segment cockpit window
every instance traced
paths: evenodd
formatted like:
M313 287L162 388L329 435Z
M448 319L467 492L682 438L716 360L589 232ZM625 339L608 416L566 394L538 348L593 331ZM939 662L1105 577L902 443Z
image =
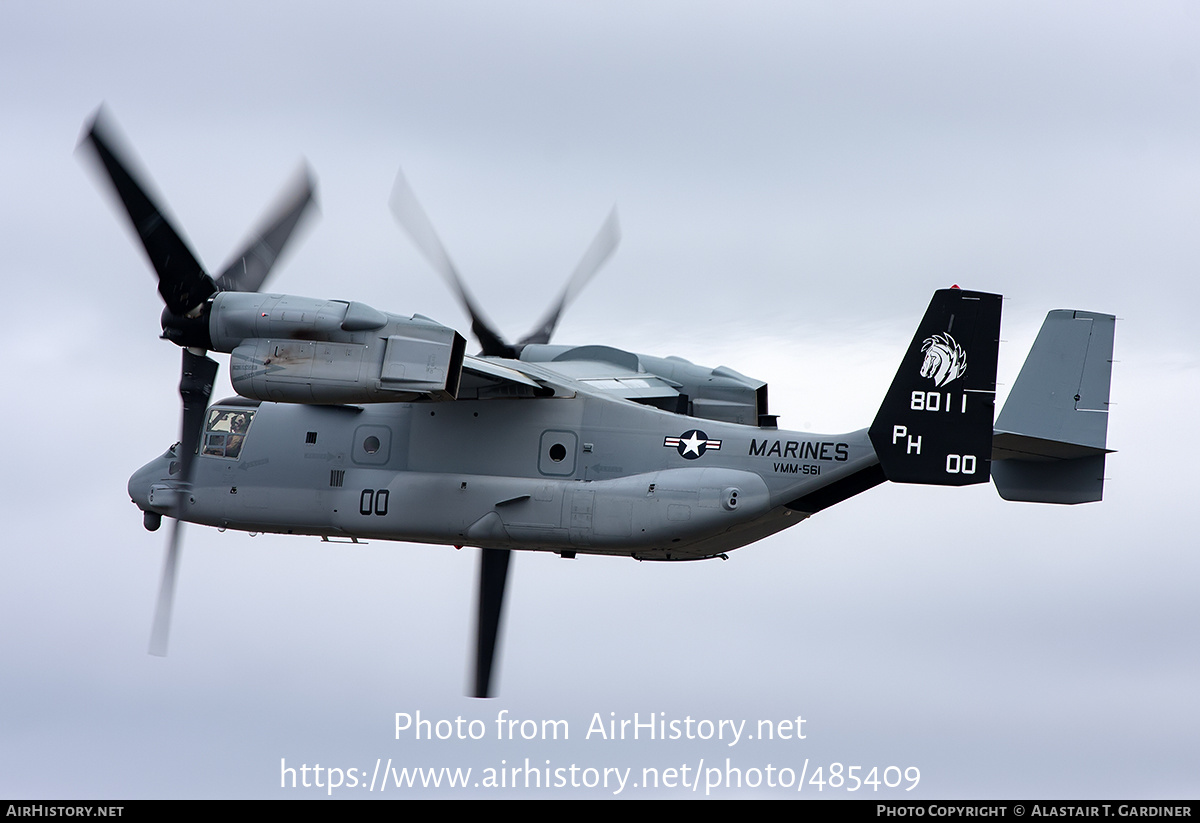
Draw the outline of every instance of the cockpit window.
M204 438L203 454L236 459L238 458L255 411L251 409L210 409L208 415Z

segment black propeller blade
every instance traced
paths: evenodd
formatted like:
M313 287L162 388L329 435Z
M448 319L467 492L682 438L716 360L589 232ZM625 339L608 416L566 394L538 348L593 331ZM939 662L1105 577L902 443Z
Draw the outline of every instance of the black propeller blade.
M514 346L508 343L486 318L476 304L427 215L401 170L397 175L389 203L394 216L416 246L450 287L471 319L472 331L481 345L483 355L517 359L524 344L548 343L565 309L613 254L620 241L620 231L615 207L610 213L558 297L533 331ZM474 697L490 697L492 673L502 622L503 602L511 554L508 549L482 549L480 565L478 600Z
M135 173L103 106L91 120L81 141L91 147L121 203L159 278L159 291L172 318L164 314L164 337L187 347L188 329L178 325L186 315L199 309L217 291L257 291L265 281L314 200L315 183L306 165L293 185L261 221L258 229L214 282ZM192 476L218 365L199 349L183 348L179 391L183 408L179 452L180 472L172 515L175 519L167 547L150 644L150 654L166 656L172 605L187 499L191 493ZM193 322L207 323L204 316Z
M427 215L401 170L397 175L390 200L393 215L425 257L451 287L471 319L472 331L481 344L483 356L518 358L520 346L532 343L548 343L563 312L595 274L601 269L619 245L620 231L616 208L611 211L558 297L532 332L520 340L517 346L509 344L487 319L471 296Z
M508 549L486 549L482 550L480 562L475 681L473 697L489 698L494 659L499 638L503 614L503 602L511 553Z
M315 202L315 182L310 169L305 163L296 178L262 221L259 228L217 278L216 284L223 291L255 292L259 291L292 235Z
M563 312L595 274L601 269L615 251L620 241L620 229L615 205L573 272L558 299L550 308L534 330L519 341L519 345L532 344L545 344L549 342Z
M217 290L217 286L163 212L150 197L145 186L138 181L118 146L118 141L108 124L105 112L101 108L92 121L83 140L92 147L140 240L159 279L159 292L171 312L182 317L201 304Z
M211 396L218 364L206 356L182 349L180 392L183 408L179 451L180 475L174 513L174 521L166 553L153 625L149 650L152 655L166 656L173 599L183 525L182 517L191 488L191 479L203 429L208 402Z
M428 217L419 202L401 170L397 174L389 204L394 216L416 246L452 289L471 318L472 332L480 343L483 355L510 358L516 358L516 352L493 327L476 305Z
M166 658L167 654L171 616L173 609L173 601L183 524L179 519L172 520L172 527L164 562L148 651L150 655Z

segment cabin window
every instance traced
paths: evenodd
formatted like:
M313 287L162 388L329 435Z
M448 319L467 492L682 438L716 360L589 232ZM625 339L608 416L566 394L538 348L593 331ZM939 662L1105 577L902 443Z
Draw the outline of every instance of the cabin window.
M391 458L391 430L385 426L374 424L366 424L356 428L353 434L351 457L354 463L361 465L383 465L388 463Z

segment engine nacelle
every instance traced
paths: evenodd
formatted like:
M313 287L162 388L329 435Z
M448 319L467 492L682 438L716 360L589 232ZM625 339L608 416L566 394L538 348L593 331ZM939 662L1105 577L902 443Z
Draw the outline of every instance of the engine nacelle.
M420 317L406 318L381 312L363 304L289 296L229 292L216 295L209 309L210 348L231 353L231 380L236 393L252 399L281 402L335 404L348 403L403 402L422 397L452 399L457 396L466 340L453 329Z
M767 383L748 377L724 366L713 368L697 365L678 357L661 358L632 353L606 346L564 346L533 344L524 346L520 353L520 359L531 362L592 361L632 372L630 378L642 373L652 375L668 383L656 395L649 392L623 394L628 398L667 410L703 419L775 428L775 417L768 413ZM590 378L627 378L606 370L597 371L595 377L582 370L575 373L586 382Z
M363 332L374 332L386 337L390 332L387 327L400 324L438 325L426 320L409 319L386 314L363 304L293 296L239 292L221 292L214 297L208 310L210 349L230 353L244 341L260 338L314 340L336 342L366 342L368 336Z

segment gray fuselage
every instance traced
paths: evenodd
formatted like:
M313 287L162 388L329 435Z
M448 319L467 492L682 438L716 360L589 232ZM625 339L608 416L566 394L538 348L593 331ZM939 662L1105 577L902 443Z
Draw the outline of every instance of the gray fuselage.
M501 548L622 555L646 559L699 559L732 550L799 522L809 513L787 505L879 462L865 432L828 436L699 419L610 396L553 371L552 364L520 363L521 371L554 388L554 396L332 406L228 401L214 405L209 413L241 409L252 417L235 457L201 445L180 517L191 522L246 531L350 537ZM174 515L178 497L170 469L177 456L170 452L137 471L128 484L132 500L145 511Z

